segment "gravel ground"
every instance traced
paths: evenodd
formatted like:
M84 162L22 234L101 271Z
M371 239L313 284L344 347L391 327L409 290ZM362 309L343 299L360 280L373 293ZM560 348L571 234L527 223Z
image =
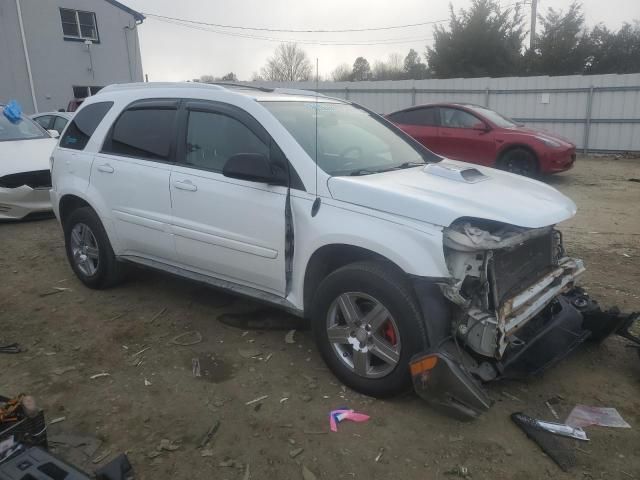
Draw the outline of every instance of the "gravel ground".
M66 263L60 227L54 220L0 225L0 343L19 342L29 350L19 355L0 355L0 386L3 394L29 393L37 397L49 420L62 416L66 419L49 427L49 438L59 441L54 451L89 471L126 450L140 478L302 479L304 467L317 478L421 479L456 478L449 472L465 467L473 479L534 479L547 478L640 479L640 359L615 337L599 345L589 344L543 376L522 382L494 383L488 388L496 403L488 413L473 423L461 423L436 413L412 393L386 402L365 397L341 386L323 365L308 330L294 318L191 282L144 270L134 270L125 284L107 291L92 291L79 284ZM627 180L640 177L640 159L580 158L574 170L544 180L576 200L580 213L562 226L568 252L584 259L589 269L582 284L602 303L640 311L640 184ZM587 428L591 441L576 448L577 465L565 474L508 419L513 411L524 411L553 421L544 401L554 398L556 412L564 419L575 404L615 407L631 425L632 429ZM371 415L371 421L361 424L341 423L339 433L328 433L328 411L344 405ZM220 314L256 311L252 318L284 323L283 328L234 328L218 321ZM179 334L198 331L203 341L191 346L179 346L170 341ZM221 425L205 449L197 448L209 428L219 419ZM88 437L89 446L74 448L71 435ZM295 344L285 343L287 329L296 327ZM199 360L201 377L193 377L192 360ZM245 403L262 396L268 397L249 406Z

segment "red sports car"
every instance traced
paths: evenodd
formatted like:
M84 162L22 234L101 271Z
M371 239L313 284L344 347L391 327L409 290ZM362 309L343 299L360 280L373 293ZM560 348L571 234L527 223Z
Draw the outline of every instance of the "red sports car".
M496 112L481 106L466 104L449 103L416 106L388 114L388 119L428 148L436 153L449 158L502 169L515 173L530 176L566 171L572 167L576 157L574 144L567 140L552 134L523 127Z

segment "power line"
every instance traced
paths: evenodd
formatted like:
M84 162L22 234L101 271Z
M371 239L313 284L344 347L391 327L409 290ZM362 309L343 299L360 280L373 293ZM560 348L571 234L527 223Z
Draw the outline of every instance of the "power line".
M371 31L377 31L397 29L414 27L431 25L448 21L448 19L443 19L439 20L422 22L410 24L363 28L339 29L287 29L264 27L253 27L236 25L211 23L161 15L144 12L143 15L151 18L178 21L198 25L202 25L211 27L258 31L264 31L278 33L347 33Z
M355 46L362 45L367 46L380 45L403 44L414 43L420 41L427 41L428 37L423 36L415 37L402 37L389 39L375 40L366 40L350 42L321 40L303 39L295 39L268 37L254 34L224 31L208 28L204 26L185 23L181 20L155 18L159 21L187 28L228 36L281 43L284 42L289 42L310 45L333 46Z

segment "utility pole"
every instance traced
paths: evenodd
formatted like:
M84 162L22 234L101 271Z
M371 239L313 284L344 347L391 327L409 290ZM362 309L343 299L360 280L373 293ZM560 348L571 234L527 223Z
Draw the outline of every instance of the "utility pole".
M537 13L537 4L538 0L531 0L531 15L530 38L530 50L533 51L535 44L536 27Z

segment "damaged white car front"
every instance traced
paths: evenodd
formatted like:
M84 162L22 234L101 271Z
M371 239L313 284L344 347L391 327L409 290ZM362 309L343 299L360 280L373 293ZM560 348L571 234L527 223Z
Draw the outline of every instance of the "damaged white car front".
M460 418L472 418L489 408L492 402L480 383L506 377L513 378L537 373L568 354L598 329L598 336L607 335L619 327L622 317L604 312L575 283L585 270L583 261L565 255L561 233L552 226L537 228L525 228L477 218L461 218L443 230L444 254L451 277L438 283L442 291L452 305L450 333L428 352L412 359L411 369L416 391L432 404Z

